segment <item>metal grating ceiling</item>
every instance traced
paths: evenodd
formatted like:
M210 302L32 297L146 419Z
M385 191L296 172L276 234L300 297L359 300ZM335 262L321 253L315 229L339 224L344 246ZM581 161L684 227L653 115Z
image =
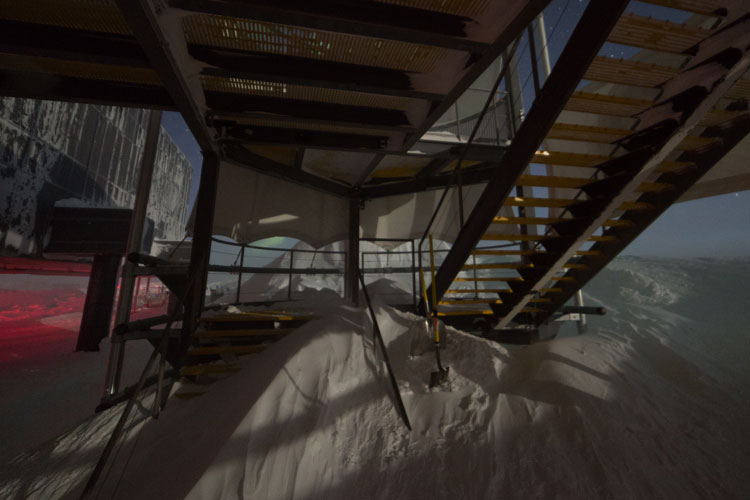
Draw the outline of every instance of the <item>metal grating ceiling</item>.
M79 78L159 86L161 82L156 72L148 68L137 68L79 61L64 60L53 58L24 56L20 55L0 54L0 68L51 74Z
M125 35L133 34L113 0L0 0L0 18L9 20L42 24L84 30Z
M288 25L246 20L228 17L211 15L190 15L183 18L183 26L188 43L251 52L316 59L358 65L379 67L405 71L425 73L433 71L441 61L445 60L451 51L446 49L411 43L301 28Z
M413 99L391 96L351 91L322 88L282 83L242 79L232 77L228 78L213 76L202 76L201 79L204 90L209 91L254 95L337 104L376 108L407 110L410 103Z
M416 8L449 14L475 17L479 15L486 9L490 2L489 0L375 0L376 2Z

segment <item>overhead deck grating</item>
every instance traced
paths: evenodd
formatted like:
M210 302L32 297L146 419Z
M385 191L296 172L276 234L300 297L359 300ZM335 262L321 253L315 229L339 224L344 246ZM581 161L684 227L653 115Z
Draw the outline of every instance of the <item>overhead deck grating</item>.
M204 90L211 91L265 96L316 102L331 103L354 106L403 110L407 110L414 99L344 90L340 90L264 81L250 80L241 78L210 76L203 75L201 79Z
M484 12L490 2L489 0L373 0L376 2L435 11L447 14L467 16L477 16Z
M686 51L706 37L709 31L697 27L682 25L656 19L643 17L633 14L625 14L620 19L609 36L608 41L612 42L646 49L680 54Z
M436 69L439 62L447 59L453 51L426 45L315 30L280 24L201 14L185 16L182 21L188 43L241 51L289 56L413 72L428 73Z
M98 80L141 84L157 86L161 85L158 75L154 70L147 68L134 68L114 65L64 60L54 58L25 56L0 53L0 68L13 70L43 73L55 75Z
M15 21L41 24L76 29L124 35L132 35L131 30L113 0L0 0L0 18Z

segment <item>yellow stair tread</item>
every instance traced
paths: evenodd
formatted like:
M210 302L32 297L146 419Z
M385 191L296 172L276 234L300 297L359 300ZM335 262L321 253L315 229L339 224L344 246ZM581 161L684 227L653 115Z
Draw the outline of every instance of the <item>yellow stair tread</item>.
M175 397L179 399L188 400L204 395L208 391L186 391L184 392L178 392L174 393L173 397Z
M572 218L538 217L495 217L492 223L499 224L551 225L551 224L573 220ZM632 221L620 219L610 219L603 224L607 227L622 226L631 226L633 225ZM537 253L543 253L528 250L526 254L518 253L510 254L496 253L488 253L484 255L527 255ZM481 255L483 253L476 253L477 255ZM479 250L475 250L475 252L479 252Z
M454 316L477 315L492 315L494 314L492 310L464 310L460 311L438 311L437 315L440 317L445 316Z
M553 198L518 197L509 197L502 203L506 206L535 207L565 208L578 202L578 200L571 199Z
M578 256L597 256L601 255L601 252L597 250L580 250L575 253Z
M228 345L224 346L200 346L192 347L188 350L188 354L192 356L205 355L212 355L232 353L235 354L247 354L260 352L266 349L269 345Z
M285 335L295 330L292 328L270 328L268 329L238 329L216 330L204 330L196 333L196 337L200 338L223 337L248 337L257 336L280 335Z
M503 250L483 249L479 248L472 251L472 255L504 256L512 256L535 255L547 253L545 251L527 250Z
M642 0L643 2L672 8L709 16L715 17L717 7L716 0Z
M458 277L454 279L454 282L472 282L476 281L481 282L495 281L504 282L518 282L525 281L520 277L486 277L468 278L464 278Z
M646 49L677 54L681 54L707 37L710 31L698 27L694 27L630 13L625 13L620 17L607 38L608 42Z
M473 304L502 304L502 301L498 299L480 299L456 299L442 300L437 303L440 305L450 305Z
M214 363L210 364L204 364L184 366L180 370L180 374L183 376L200 375L214 373L231 373L239 371L240 367L236 365Z
M447 290L446 293L451 294L474 293L512 293L512 290L509 288L494 288L492 289L455 289Z
M495 269L518 269L522 268L531 267L531 264L517 263L489 263L485 264L468 264L463 266L462 269L464 271L472 270Z
M608 235L604 235L600 236L592 236L588 238L588 241L597 242L614 242L618 241L618 238L614 236Z
M550 236L534 234L513 234L491 233L486 233L480 238L483 240L516 241L537 241L545 239L550 238Z
M545 310L540 308L529 307L527 308L523 308L518 312L523 313L531 313L546 312Z
M640 99L623 97L611 95L576 91L567 102L565 106L565 110L596 114L625 117L630 117L643 111L653 105L655 101Z
M677 69L666 66L625 59L596 56L588 68L583 79L594 81L652 88L656 88L672 78L678 73Z
M199 322L203 323L210 322L236 322L259 321L278 321L311 320L317 317L309 314L299 314L271 311L265 311L261 312L246 312L223 314L200 317Z
M553 139L580 142L587 142L605 144L611 144L632 134L633 130L625 129L581 125L566 123L555 123L550 130L547 136L548 139ZM717 138L709 138L697 136L687 136L676 146L675 150L691 150L706 146L718 140Z

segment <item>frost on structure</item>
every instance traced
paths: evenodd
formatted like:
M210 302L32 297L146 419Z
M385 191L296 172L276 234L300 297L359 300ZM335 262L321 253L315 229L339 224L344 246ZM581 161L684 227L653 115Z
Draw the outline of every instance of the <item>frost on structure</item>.
M56 201L74 199L87 206L128 208L133 206L139 166L144 146L149 110L2 97L0 101L0 253L14 255L40 255L49 219ZM160 134L147 216L155 222L155 238L178 239L183 236L187 213L187 201L193 168L163 128Z

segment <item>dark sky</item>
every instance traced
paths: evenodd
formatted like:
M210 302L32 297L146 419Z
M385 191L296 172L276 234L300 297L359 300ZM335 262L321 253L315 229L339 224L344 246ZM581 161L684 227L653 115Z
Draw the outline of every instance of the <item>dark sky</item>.
M676 204L669 209L633 243L625 250L625 254L685 257L694 256L716 257L750 256L750 191L731 194ZM587 3L581 0L553 0L546 12L546 27L550 56L553 66ZM189 202L191 208L197 192L202 156L199 147L179 113L164 112L162 124L193 166L193 177ZM646 16L678 22L682 22L688 17L685 13L632 0L626 11ZM524 83L524 103L527 107L533 99L533 87L529 78L530 72L528 46L523 42L519 48L521 60L520 72ZM627 58L638 50L607 43L599 54L615 57Z

